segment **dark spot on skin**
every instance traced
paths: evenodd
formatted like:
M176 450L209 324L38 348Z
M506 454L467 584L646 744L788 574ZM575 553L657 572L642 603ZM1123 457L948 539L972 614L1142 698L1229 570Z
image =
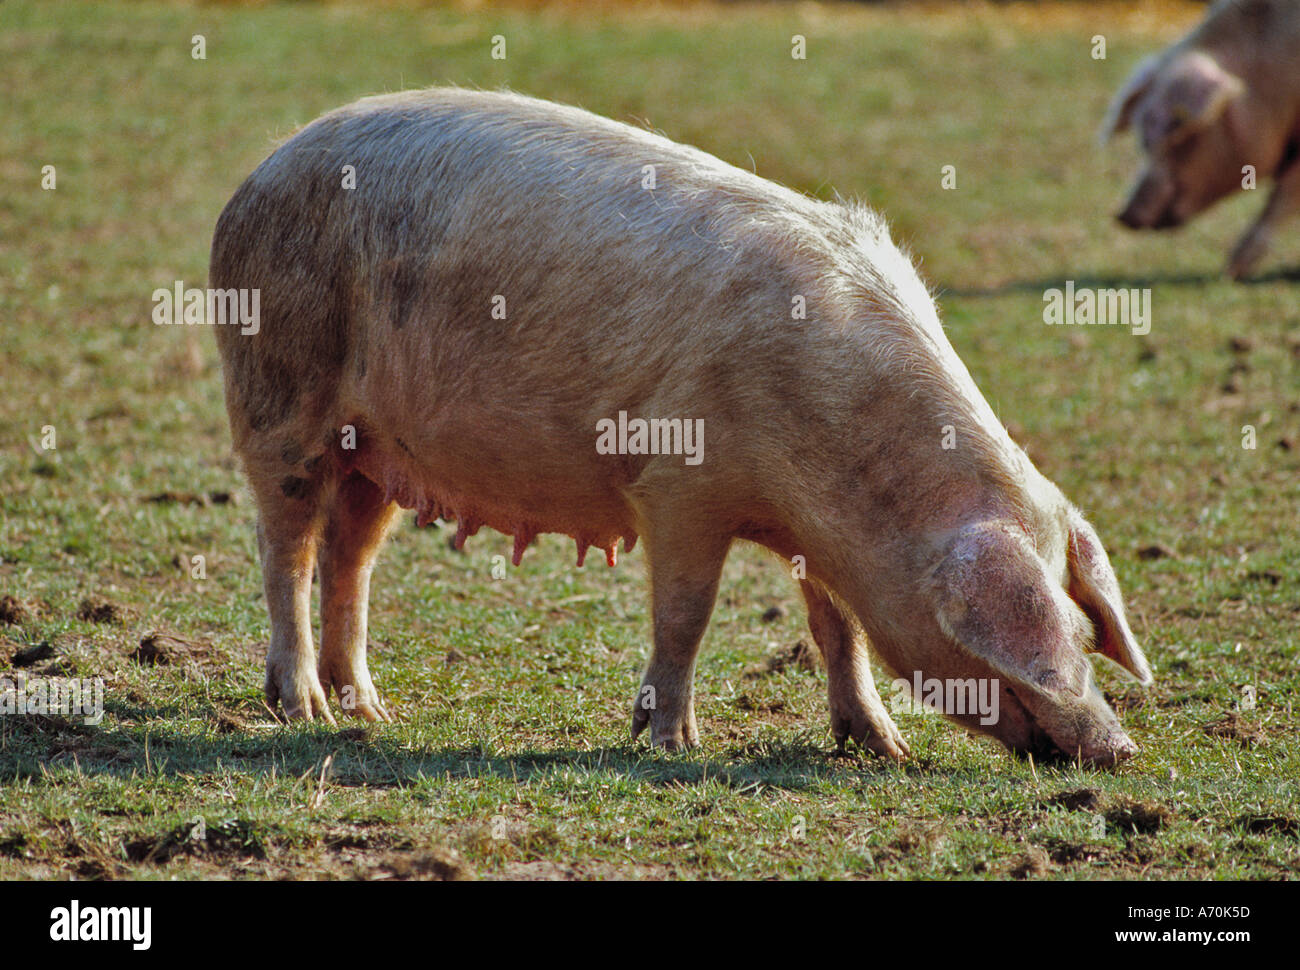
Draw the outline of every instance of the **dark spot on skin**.
M778 412L787 415L790 421L803 428L815 424L826 426L828 423L824 414L818 409L809 407L805 389L808 383L802 374L793 371L791 364L793 354L783 360L774 360L772 369L766 371L770 378L766 388L774 399ZM757 372L764 373L760 366Z
M390 291L390 304L392 308L392 324L395 329L401 329L418 300L421 287L421 278L419 272L409 261L395 260L390 263L389 287Z
M399 447L408 455L412 457L415 457L413 452L400 437L395 439Z
M303 450L296 441L289 439L282 444L280 454L282 461L289 465L295 465L302 461L303 455Z
M275 362L262 359L253 359L252 364L252 378L245 396L249 409L249 423L252 430L260 432L269 430L287 421L293 412L296 401L296 390L277 368Z
M321 462L325 456L323 453L308 460L304 463L304 470L309 474L313 474L319 467Z
M294 476L287 476L280 481L280 487L283 494L287 497L293 499L301 499L305 498L309 490L310 483L307 479Z
M368 363L367 342L367 332L364 328L360 328L351 334L350 359L354 373L359 377L365 377Z

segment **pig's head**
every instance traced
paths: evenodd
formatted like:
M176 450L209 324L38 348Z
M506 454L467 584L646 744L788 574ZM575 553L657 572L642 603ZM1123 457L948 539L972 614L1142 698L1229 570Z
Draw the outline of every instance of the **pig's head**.
M1080 513L1044 481L1059 499L1027 523L1023 514L974 519L934 540L919 573L901 580L898 602L908 602L900 623L870 631L875 649L894 673L914 687L916 677L929 684L979 684L980 696L997 697L994 711L943 708L947 716L973 730L994 736L1014 753L1073 760L1100 766L1113 765L1138 751L1097 686L1087 654L1097 652L1120 666L1145 685L1152 681L1151 670L1126 621L1118 583L1097 535Z
M1116 216L1124 225L1136 229L1174 228L1241 186L1243 165L1261 162L1248 156L1245 84L1204 51L1186 50L1170 58L1160 54L1141 64L1113 101L1102 129L1102 139L1134 127L1148 159L1122 211Z
M1020 521L986 521L966 526L953 535L929 580L937 622L942 634L973 671L983 667L982 676L996 678L1000 687L998 716L995 723L977 726L998 738L1013 751L1078 758L1094 764L1112 764L1137 752L1095 683L1087 652L1098 652L1147 684L1152 675L1125 619L1119 587L1107 557L1094 531L1073 507L1064 506L1064 521L1037 527L1037 536L1028 535Z

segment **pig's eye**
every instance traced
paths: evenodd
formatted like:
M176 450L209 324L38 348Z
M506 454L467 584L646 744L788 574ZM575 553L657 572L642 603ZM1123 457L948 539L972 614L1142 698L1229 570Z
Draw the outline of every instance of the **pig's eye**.
M1194 130L1173 131L1166 139L1162 147L1164 155L1171 160L1177 160L1184 159L1192 153L1198 141L1199 133Z
M1277 168L1278 173L1287 169L1300 158L1300 138L1292 141L1285 147L1283 157L1281 162Z
M1159 118L1143 129L1144 147L1149 151L1157 151L1166 155L1172 155L1180 151L1185 151L1190 142L1194 141L1199 133L1199 128L1183 115Z

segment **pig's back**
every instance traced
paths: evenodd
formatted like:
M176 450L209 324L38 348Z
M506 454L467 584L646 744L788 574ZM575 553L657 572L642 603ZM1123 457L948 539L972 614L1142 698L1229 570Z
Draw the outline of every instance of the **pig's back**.
M837 306L818 289L834 259L854 243L839 206L818 202L656 135L571 108L510 94L434 89L366 99L324 116L292 137L251 175L223 212L213 244L212 285L261 288L262 330L252 339L218 328L227 363L252 373L304 371L309 381L328 381L357 406L382 397L386 407L423 418L468 399L505 411L505 402L533 401L537 410L590 427L589 416L646 407L700 414L712 402L742 406L737 388L720 387L709 403L691 397L699 374L728 362L751 369L756 387L764 370L778 370L787 388L817 371L818 326ZM808 307L799 326L791 326L792 298L798 294ZM346 165L355 170L355 189L342 188Z
M232 236L250 276L267 265L290 277L325 272L339 281L349 312L363 328L445 334L463 328L481 334L504 297L507 338L540 326L577 338L599 318L628 336L645 326L661 337L676 322L684 339L696 331L700 313L735 306L758 272L790 285L805 261L825 260L834 246L849 241L832 206L809 199L682 144L575 109L510 94L436 89L365 99L313 121L257 168L223 213L214 248L214 265L231 263L217 249ZM663 301L695 312L645 314L648 304ZM342 188L347 166L355 173L355 188ZM277 322L276 307L262 303L270 326Z

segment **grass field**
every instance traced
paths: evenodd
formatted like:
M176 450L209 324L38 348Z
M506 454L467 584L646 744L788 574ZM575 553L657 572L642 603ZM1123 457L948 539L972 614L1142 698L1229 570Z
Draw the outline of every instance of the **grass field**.
M1203 11L1197 4L944 7L721 6L659 11L494 10L7 3L0 6L0 594L0 670L105 680L103 723L40 715L0 717L0 878L341 877L382 878L1293 878L1300 869L1300 755L1297 751L1300 601L1300 231L1285 235L1261 279L1235 286L1219 275L1228 246L1264 200L1242 195L1175 235L1131 235L1112 222L1137 160L1131 142L1102 152L1092 138L1109 97L1140 56L1180 35ZM250 501L232 457L212 334L151 324L151 292L179 280L204 286L211 229L226 198L277 141L324 110L367 93L446 82L518 90L640 122L816 196L857 196L884 210L936 289L950 337L992 404L1043 470L1086 512L1107 544L1157 684L1141 692L1107 668L1099 673L1142 753L1114 772L1033 765L922 711L894 715L914 752L905 765L832 754L822 670L792 661L806 629L797 591L779 564L754 547L733 551L697 675L702 750L670 756L628 742L629 709L650 644L642 557L573 569L571 542L550 535L500 581L491 572L511 540L489 533L452 552L447 530L401 523L377 567L371 609L372 669L398 724L277 727L260 701L267 630ZM1043 291L1066 282L1152 288L1152 332L1044 326ZM807 36L807 60L790 57L792 34ZM1108 38L1107 59L1089 57L1095 34ZM956 166L957 188L941 188L941 166ZM504 61L488 55L496 34L508 39ZM42 166L55 165L57 188L42 190ZM190 56L194 34L205 36L206 60Z

